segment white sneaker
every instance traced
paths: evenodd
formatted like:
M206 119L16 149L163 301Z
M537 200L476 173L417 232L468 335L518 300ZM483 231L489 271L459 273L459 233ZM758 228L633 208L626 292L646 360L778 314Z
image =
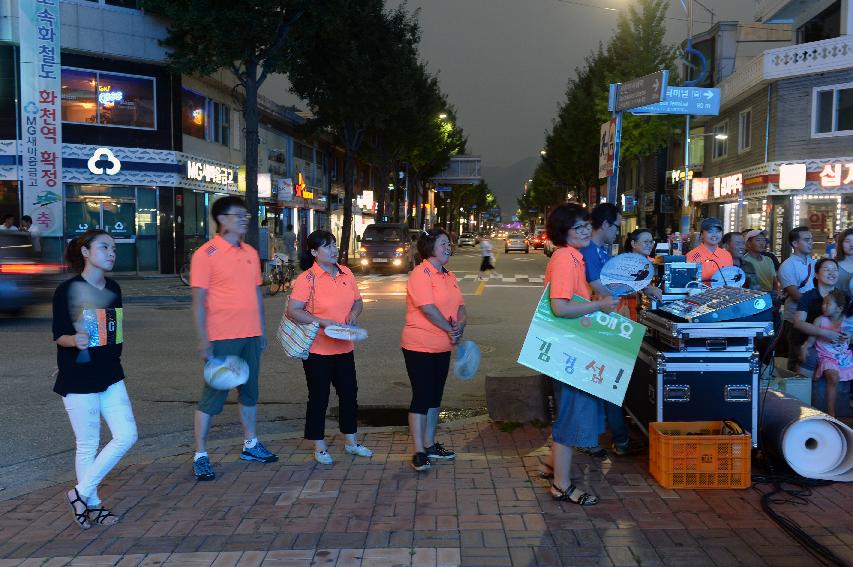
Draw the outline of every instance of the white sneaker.
M315 460L320 464L329 465L333 464L334 460L327 450L317 452L316 450L314 453Z
M373 451L366 447L360 444L354 445L345 445L345 451L347 454L359 456L368 458L373 456Z

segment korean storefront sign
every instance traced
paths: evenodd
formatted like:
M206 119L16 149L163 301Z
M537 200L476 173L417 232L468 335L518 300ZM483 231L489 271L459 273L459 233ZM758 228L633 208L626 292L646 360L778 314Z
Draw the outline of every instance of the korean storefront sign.
M714 198L724 197L738 194L743 189L743 177L742 172L727 176L714 178Z
M709 196L710 183L708 178L693 178L691 181L691 200L695 202L699 202L708 200Z
M60 13L59 0L19 0L20 70L21 107L22 111L22 162L20 178L22 185L23 208L24 214L31 216L42 236L62 236L62 161L60 57Z
M832 189L853 184L853 163L843 162L830 162L819 166L820 171L809 172L806 163L796 163L780 164L779 169L779 175L778 186L780 190L799 190L805 188L809 179L818 182L820 187L826 189Z
M519 363L616 405L622 405L646 327L615 313L605 313L597 311L586 316L572 319L556 317L551 310L548 287L539 301L518 359ZM572 301L586 301L576 295Z
M820 174L820 185L824 188L832 188L839 187L843 185L853 184L853 163L830 163L824 165Z

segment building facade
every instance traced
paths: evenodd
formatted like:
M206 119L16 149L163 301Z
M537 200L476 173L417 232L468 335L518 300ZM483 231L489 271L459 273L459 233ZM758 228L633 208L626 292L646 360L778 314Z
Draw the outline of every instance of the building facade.
M66 241L89 228L100 227L114 236L118 245L116 272L174 274L197 247L216 232L208 213L213 202L224 195L245 193L245 152L240 101L233 98L235 79L223 71L207 77L181 76L167 67L167 55L158 42L166 36L166 23L140 11L133 0L46 0L58 3L55 21L51 22L60 49L53 55L60 113L56 157L62 177L34 192L25 182L28 170L28 111L14 101L25 100L29 88L21 62L27 62L29 41L19 16L33 0L11 0L10 12L0 22L0 213L20 216L32 211L35 224L43 229L42 248L46 259L59 260ZM307 137L297 129L306 121L294 108L277 104L272 93L260 97L259 216L275 235L291 223L302 239L314 228L331 228L330 217L340 205L341 153L328 137ZM359 192L371 183L370 166L360 165L368 174L356 184ZM43 39L42 17L31 29L37 42ZM57 212L51 219L51 205Z
M853 42L853 20L849 0L824 1L807 3L763 0L757 4L756 21L779 29L760 39L778 41L781 33L790 34L790 45L768 49L748 60L738 59L732 73L718 78L722 97L720 115L703 120L705 143L703 179L692 186L692 199L698 218L704 215L720 216L727 231L761 227L770 232L772 251L782 258L788 255L787 232L797 226L809 226L815 238L815 254L824 254L828 242L840 231L853 226Z

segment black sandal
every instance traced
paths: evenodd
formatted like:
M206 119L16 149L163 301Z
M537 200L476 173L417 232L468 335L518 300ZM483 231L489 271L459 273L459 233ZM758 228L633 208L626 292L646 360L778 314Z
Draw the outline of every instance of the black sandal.
M119 522L119 517L111 513L111 511L102 507L98 508L93 508L88 510L89 520L93 523L106 526L111 526ZM115 518L115 520L110 520L110 518Z
M597 496L584 492L576 487L573 483L565 490L561 489L555 484L551 484L551 488L559 493L559 495L555 495L551 493L552 498L557 501L577 503L582 506L591 506L595 505L599 502L599 498Z
M594 458L599 460L603 460L608 457L608 453L604 448L598 447L593 448L583 447L577 447L578 452L588 455Z
M66 491L65 497L71 508L75 521L80 527L82 529L86 530L92 527L91 523L89 523L88 518L89 509L85 501L82 500L79 493L76 488L73 488L75 498L72 500ZM84 508L84 512L78 512L78 508L74 504L79 503L83 504Z

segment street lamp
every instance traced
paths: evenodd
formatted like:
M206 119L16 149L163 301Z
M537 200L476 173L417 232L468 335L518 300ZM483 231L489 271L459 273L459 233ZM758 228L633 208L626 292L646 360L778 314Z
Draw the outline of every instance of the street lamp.
M547 151L544 149L543 149L539 151L540 155L540 156L545 157L547 156Z
M448 115L446 113L442 113L440 114L439 115L439 119L443 120L447 119Z

